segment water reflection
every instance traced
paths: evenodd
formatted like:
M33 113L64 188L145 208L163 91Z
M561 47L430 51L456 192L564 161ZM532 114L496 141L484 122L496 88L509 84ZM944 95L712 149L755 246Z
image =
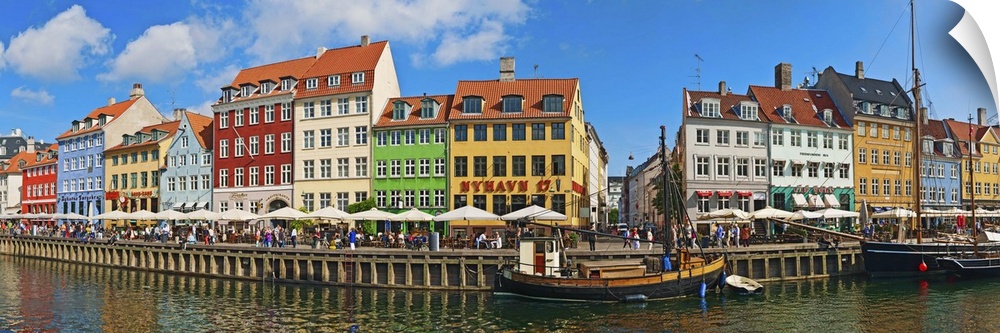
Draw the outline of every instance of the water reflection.
M696 297L642 304L606 304L552 303L494 296L483 292L446 292L381 289L339 288L225 280L121 270L2 256L0 260L0 331L84 332L343 332L356 323L362 332L497 332L622 332L645 331L698 332L858 332L994 331L1000 326L1000 321L987 311L1000 305L1000 301L990 295L1000 292L1000 285L991 281L959 281L943 279L925 281L869 280L861 278L835 279L767 284L763 294L752 296L710 292L704 300Z

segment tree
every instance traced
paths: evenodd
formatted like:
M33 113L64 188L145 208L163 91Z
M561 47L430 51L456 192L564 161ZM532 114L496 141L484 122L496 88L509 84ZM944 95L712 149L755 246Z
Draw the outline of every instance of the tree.
M608 218L610 224L617 224L619 221L619 210L618 208L614 208L610 210Z
M375 203L374 198L368 198L367 200L348 205L347 212L352 214L363 211L370 210L371 208L375 208Z

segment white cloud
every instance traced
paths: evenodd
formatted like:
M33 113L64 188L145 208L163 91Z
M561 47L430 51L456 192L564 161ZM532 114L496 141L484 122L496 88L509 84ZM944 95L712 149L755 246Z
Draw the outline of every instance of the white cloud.
M198 105L190 106L186 107L187 110L208 116L213 116L212 105L218 100L208 100Z
M87 16L85 10L80 5L74 5L47 22L40 28L33 27L21 32L17 36L12 38L2 58L19 74L50 80L78 79L78 70L88 62L90 56L99 56L107 54L110 50L110 44L114 37L101 23Z
M54 97L45 90L33 91L22 86L20 86L11 91L11 97L17 98L44 105L50 105L54 102Z
M272 61L302 56L319 46L338 47L346 41L357 43L361 35L370 35L373 40L387 40L412 44L422 48L434 49L432 59L439 65L447 65L455 62L497 58L510 40L504 27L524 23L529 15L529 7L519 0L505 1L473 0L431 0L418 2L403 0L342 2L322 1L289 2L281 0L257 0L250 3L244 13L245 19L257 36L247 51L265 61ZM473 42L485 49L458 50L455 46Z
M131 79L153 82L165 82L182 77L202 63L213 61L226 55L226 43L220 43L221 39L233 26L232 21L217 21L207 18L191 18L183 22L177 22L167 25L158 25L150 27L138 38L128 43L124 51L109 63L110 71L98 75L98 79L105 81L117 81Z
M205 73L196 78L194 84L203 90L204 92L217 95L221 94L220 88L232 82L241 69L237 66L231 64L225 67L209 73Z

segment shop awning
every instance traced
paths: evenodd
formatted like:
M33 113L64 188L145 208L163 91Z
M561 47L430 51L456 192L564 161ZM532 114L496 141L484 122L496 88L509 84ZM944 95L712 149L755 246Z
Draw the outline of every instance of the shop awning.
M188 202L184 204L185 209L186 208L195 208L196 204L196 202Z
M794 193L792 196L796 207L806 207L809 205L808 204L804 195L798 193Z
M713 191L695 191L695 194L700 197L708 197L712 196Z
M718 196L721 197L731 197L733 193L733 191L717 191Z
M824 197L828 208L839 208L840 206L839 200L837 199L835 195L831 194L825 194Z
M209 209L209 203L207 202L198 202L197 204L197 208Z
M811 194L813 195L809 195L809 207L816 208L826 207L821 196L816 194Z
M737 195L743 197L748 197L753 195L754 194L750 191L736 191Z
M182 208L183 208L184 203L182 202L178 202L173 205L171 209L176 210Z
M805 163L804 161L800 160L791 160L792 165L804 165Z

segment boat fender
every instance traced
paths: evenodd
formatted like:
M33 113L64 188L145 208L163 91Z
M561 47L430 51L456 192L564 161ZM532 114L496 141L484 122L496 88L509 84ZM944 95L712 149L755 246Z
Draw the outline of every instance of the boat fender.
M721 272L718 284L718 286L720 289L724 289L726 285L726 284L727 275L725 271Z
M624 301L627 302L631 303L638 302L646 302L648 298L646 295L642 294L634 294L630 295L626 295Z
M670 261L670 256L668 255L666 255L662 257L662 261L663 271L671 271L672 269L672 265Z
M928 267L926 263L922 261L918 266L918 270L921 272L926 272L928 269Z
M706 296L706 290L707 286L705 282L703 280L700 285L699 295L702 299L703 298Z

